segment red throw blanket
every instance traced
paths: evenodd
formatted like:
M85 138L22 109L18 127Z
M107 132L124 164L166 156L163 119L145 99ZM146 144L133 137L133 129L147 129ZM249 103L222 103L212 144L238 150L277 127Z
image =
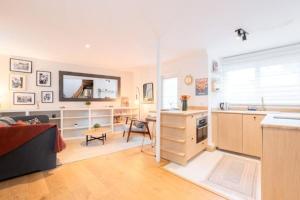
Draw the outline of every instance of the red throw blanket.
M56 140L54 150L55 152L59 152L63 150L66 146L62 138L60 133L57 128L58 127L54 124L40 124L36 125L24 125L8 127L1 127L0 130L0 156L4 155L9 152L19 147L37 136L41 134L45 131L51 128L56 128Z

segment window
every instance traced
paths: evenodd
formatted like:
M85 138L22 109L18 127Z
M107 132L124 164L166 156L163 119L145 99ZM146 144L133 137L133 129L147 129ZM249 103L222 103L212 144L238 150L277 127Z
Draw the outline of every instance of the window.
M284 47L250 54L227 58L224 58L222 62L223 70L222 76L224 100L231 104L247 104L260 105L263 101L265 105L300 105L300 45L294 45L292 46Z
M162 108L165 109L177 108L178 97L177 88L178 87L177 82L177 78L175 77L176 78L172 77L174 78L163 78L162 83Z

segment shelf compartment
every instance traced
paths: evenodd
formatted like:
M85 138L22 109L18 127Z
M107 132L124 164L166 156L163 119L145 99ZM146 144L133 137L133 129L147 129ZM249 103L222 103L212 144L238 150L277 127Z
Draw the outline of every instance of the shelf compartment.
M92 115L91 118L101 118L112 117L112 115Z
M77 127L73 126L75 127L66 127L59 129L61 130L65 130L63 131L68 130L74 130L87 129L90 127L88 126L75 126Z

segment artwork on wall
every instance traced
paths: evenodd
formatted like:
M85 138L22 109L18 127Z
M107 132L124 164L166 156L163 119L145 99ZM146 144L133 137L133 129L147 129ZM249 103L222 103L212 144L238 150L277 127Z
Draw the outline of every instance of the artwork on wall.
M208 95L208 78L198 78L200 79L196 79L195 82L195 95L198 96Z
M34 105L35 103L35 93L23 92L14 92L13 95L13 104L16 105Z
M32 61L18 59L10 58L10 71L26 73L32 73Z
M128 107L129 105L129 98L127 97L121 97L121 107Z
M219 71L219 66L217 61L213 61L212 64L212 72L216 72L215 73Z
M51 87L51 72L47 71L37 71L36 74L36 84L37 86L46 87Z
M154 101L153 85L153 83L147 83L143 84L143 102L146 103L153 103Z
M10 90L15 91L22 91L26 89L26 76L17 74L11 74L10 77Z
M53 91L42 91L41 94L41 102L44 103L53 103Z

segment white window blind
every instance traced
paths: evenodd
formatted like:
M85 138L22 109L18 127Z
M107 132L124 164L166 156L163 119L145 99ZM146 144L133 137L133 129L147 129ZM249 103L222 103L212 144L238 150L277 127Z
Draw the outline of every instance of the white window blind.
M247 104L260 105L263 99L264 105L300 105L300 44L273 49L258 52L237 56L225 58L222 61L222 79L224 100L231 104Z
M162 87L163 85L162 92L162 108L165 109L177 108L178 97L177 90L177 78L164 78L162 81Z

